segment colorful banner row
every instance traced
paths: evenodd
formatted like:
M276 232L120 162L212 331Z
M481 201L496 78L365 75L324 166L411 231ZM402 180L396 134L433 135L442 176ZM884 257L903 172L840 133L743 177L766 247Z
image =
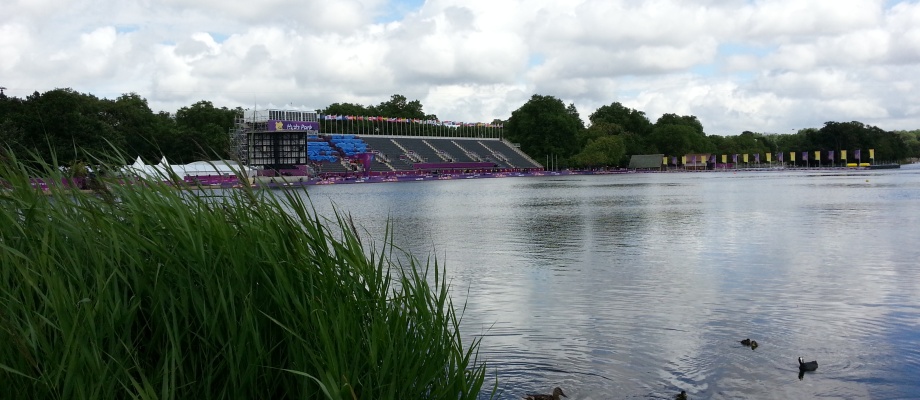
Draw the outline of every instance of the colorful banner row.
M715 154L709 155L694 155L689 157L692 164L703 163L710 163L715 164L717 159ZM743 163L749 163L749 154L731 154L731 163L738 163L740 155ZM809 152L805 151L800 153L800 161L809 161ZM827 151L827 161L835 161L835 151ZM822 151L814 151L814 161L821 161ZM784 162L784 153L780 152L775 154L777 162ZM761 163L760 152L753 155L753 163ZM861 150L855 150L853 155L855 160L861 160ZM789 162L795 162L797 153L795 152L789 152ZM842 161L848 160L846 150L841 150L840 155ZM766 162L773 163L773 153L766 153ZM728 155L724 154L721 157L721 163L728 163ZM677 165L677 157L670 157L670 164ZM681 156L681 164L687 164L688 156ZM869 149L869 158L874 160L874 149ZM663 164L669 164L669 157L663 157Z

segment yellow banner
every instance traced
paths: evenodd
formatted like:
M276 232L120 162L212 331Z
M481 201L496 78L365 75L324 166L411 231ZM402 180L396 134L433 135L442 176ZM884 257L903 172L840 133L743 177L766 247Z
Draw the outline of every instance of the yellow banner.
M667 157L663 157L662 164L667 165L668 163L668 159Z
M743 161L744 163L748 163L748 154L743 154Z
M772 161L772 153L768 153L770 152L766 153L766 158L768 163L771 163Z
M795 152L790 152L790 162L795 162Z
M723 154L722 157L722 162L723 164L727 163L727 155Z
M681 159L681 163L685 165L686 165L687 161L686 163L686 156L682 156Z
M874 149L869 149L869 151L870 159L874 159Z
M845 150L841 150L841 159L843 160L847 160L847 151Z
M815 160L817 161L820 161L821 157L820 159L820 151L816 151L814 152L815 156Z

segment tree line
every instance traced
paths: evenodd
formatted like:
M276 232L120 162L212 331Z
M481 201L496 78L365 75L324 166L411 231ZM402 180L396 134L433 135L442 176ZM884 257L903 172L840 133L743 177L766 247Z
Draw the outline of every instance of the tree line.
M798 151L832 151L874 148L877 160L899 161L920 156L920 131L888 131L858 122L826 122L822 128L807 128L791 134L758 133L747 131L731 136L707 135L701 122L693 115L664 114L653 124L642 111L629 108L617 102L600 107L589 116L587 126L572 103L567 105L553 96L533 95L529 101L513 112L509 119L491 121L501 125L504 138L519 144L522 150L537 161L552 157L560 167L580 168L626 166L631 155L660 153L676 156L692 153L737 154L759 154ZM210 101L203 100L179 109L174 113L152 111L144 98L135 93L124 94L113 100L77 92L71 89L55 89L21 98L0 95L0 139L5 147L19 154L33 154L39 159L64 165L81 161L82 154L111 153L113 149L131 158L139 156L147 163L155 163L165 156L171 163L186 163L203 159L232 158L229 133L243 109L214 106ZM321 114L367 116L377 115L398 118L438 120L435 114L426 114L421 103L396 94L386 101L370 106L348 103L334 103L321 110Z
M71 89L56 89L42 93L36 92L24 98L0 96L0 139L5 147L25 159L31 159L30 155L50 163L55 159L59 165L70 165L81 160L84 154L109 154L116 150L129 157L141 157L146 163L155 163L165 156L171 162L187 163L197 160L229 156L229 131L241 109L218 108L208 101L201 101L179 109L173 114L166 112L153 112L145 99L135 93L125 94L113 99L101 99L90 94L79 93Z
M626 107L618 102L600 107L588 117L589 125L585 126L573 104L567 106L560 100L551 96L534 95L528 102L514 112L506 124L506 138L520 144L522 150L537 160L546 158L557 159L561 167L578 167L627 166L631 155L642 154L663 154L677 157L694 153L727 154L760 154L811 151L834 152L874 149L876 161L899 161L920 157L920 130L904 131L889 131L859 122L826 122L822 128L806 128L790 134L745 132L731 136L707 135L701 122L693 115L664 114L653 123L641 111Z

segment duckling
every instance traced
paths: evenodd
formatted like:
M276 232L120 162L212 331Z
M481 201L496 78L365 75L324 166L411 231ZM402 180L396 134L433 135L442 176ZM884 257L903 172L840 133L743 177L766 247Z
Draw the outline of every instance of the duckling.
M805 362L804 361L802 357L798 357L799 365L799 369L801 372L810 371L815 371L818 367L818 365L817 361L813 361Z
M535 394L527 395L522 399L527 400L559 400L560 396L568 398L563 392L563 390L559 387L555 387L553 391L552 395L542 394Z
M757 348L758 347L758 343L756 341L752 340L750 344L751 349L753 350Z
M745 346L750 346L751 344L751 339L747 338L745 339L740 341L741 344Z
M686 391L684 391L682 390L679 394L675 395L675 399L678 400L686 400L688 399Z

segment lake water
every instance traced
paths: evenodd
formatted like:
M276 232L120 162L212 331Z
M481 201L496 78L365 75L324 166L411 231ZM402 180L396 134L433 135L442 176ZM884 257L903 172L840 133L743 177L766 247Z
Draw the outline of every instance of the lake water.
M550 391L560 385L571 399L668 398L685 389L691 398L809 399L814 398L920 398L920 169L912 166L898 170L665 173L460 180L426 182L318 186L307 189L320 213L330 213L330 201L379 240L389 220L395 242L423 260L432 255L447 266L455 303L466 306L461 327L465 338L481 337L481 358L488 364L490 380L497 376L501 398L517 399L525 393ZM799 379L798 356L818 361L819 369ZM761 345L753 351L737 341L752 338Z

